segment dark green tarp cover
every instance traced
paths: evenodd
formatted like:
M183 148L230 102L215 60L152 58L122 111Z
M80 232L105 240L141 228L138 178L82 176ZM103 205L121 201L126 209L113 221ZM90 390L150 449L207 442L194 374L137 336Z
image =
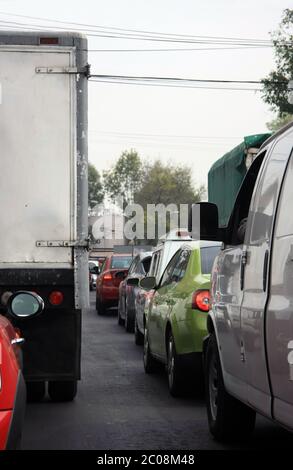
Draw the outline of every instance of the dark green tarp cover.
M259 148L262 144L271 134L258 134L244 137L243 142L215 162L209 171L208 176L208 201L217 204L219 212L219 224L222 228L227 225L237 194L247 170L246 171L245 159L246 155L245 150L251 147Z

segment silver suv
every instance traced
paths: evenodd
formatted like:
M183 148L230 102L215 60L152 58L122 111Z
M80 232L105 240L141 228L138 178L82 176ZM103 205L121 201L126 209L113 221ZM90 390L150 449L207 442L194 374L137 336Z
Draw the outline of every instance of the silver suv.
M256 411L286 427L293 430L293 211L293 124L290 124L274 135L264 143L249 170L240 189L227 228L218 228L218 207L210 203L200 203L201 238L222 241L222 250L215 260L212 272L211 307L208 318L208 329L209 335L204 344L204 349L208 418L211 433L220 440L246 435L253 430Z

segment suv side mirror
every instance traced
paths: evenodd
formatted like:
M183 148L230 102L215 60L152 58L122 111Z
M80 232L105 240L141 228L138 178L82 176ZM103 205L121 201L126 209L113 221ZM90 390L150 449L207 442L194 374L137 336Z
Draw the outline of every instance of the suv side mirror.
M193 238L202 240L223 241L223 230L219 229L218 218L218 208L216 204L208 202L200 202L192 205L189 214L188 229L191 234Z
M140 280L139 285L141 288L148 291L154 289L156 286L156 278L152 276L147 276Z

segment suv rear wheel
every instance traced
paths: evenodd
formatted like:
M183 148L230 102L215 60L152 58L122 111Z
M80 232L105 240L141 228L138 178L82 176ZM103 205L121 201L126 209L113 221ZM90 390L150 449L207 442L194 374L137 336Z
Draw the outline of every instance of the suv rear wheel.
M184 389L184 370L181 363L180 358L177 354L173 335L171 329L167 335L166 349L167 347L167 369L169 390L171 395L175 397L180 396Z
M144 340L143 357L144 367L145 373L150 374L154 372L156 370L157 364L154 358L151 353L149 342L149 337L147 327L145 324L144 333Z
M121 300L119 300L117 312L118 318L118 325L123 326L125 322L124 321L121 316L121 310L120 306L121 304Z
M128 333L133 333L134 331L134 320L132 317L129 313L129 309L126 302L125 309L125 328Z
M134 333L135 339L135 344L139 346L143 345L144 343L144 335L139 331L137 323L137 318L135 317Z
M256 413L252 409L233 397L226 391L224 383L216 337L213 333L209 339L205 361L206 398L208 419L210 432L216 439L221 441L230 440L237 440L248 436L254 429Z

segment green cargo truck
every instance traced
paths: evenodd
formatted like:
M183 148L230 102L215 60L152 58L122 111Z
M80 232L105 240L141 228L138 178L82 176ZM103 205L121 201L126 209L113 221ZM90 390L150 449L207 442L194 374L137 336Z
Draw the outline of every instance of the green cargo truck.
M214 163L208 174L208 201L217 204L219 212L219 226L223 227L227 225L239 189L247 171L257 154L259 149L263 143L271 135L270 133L246 136L240 144Z

